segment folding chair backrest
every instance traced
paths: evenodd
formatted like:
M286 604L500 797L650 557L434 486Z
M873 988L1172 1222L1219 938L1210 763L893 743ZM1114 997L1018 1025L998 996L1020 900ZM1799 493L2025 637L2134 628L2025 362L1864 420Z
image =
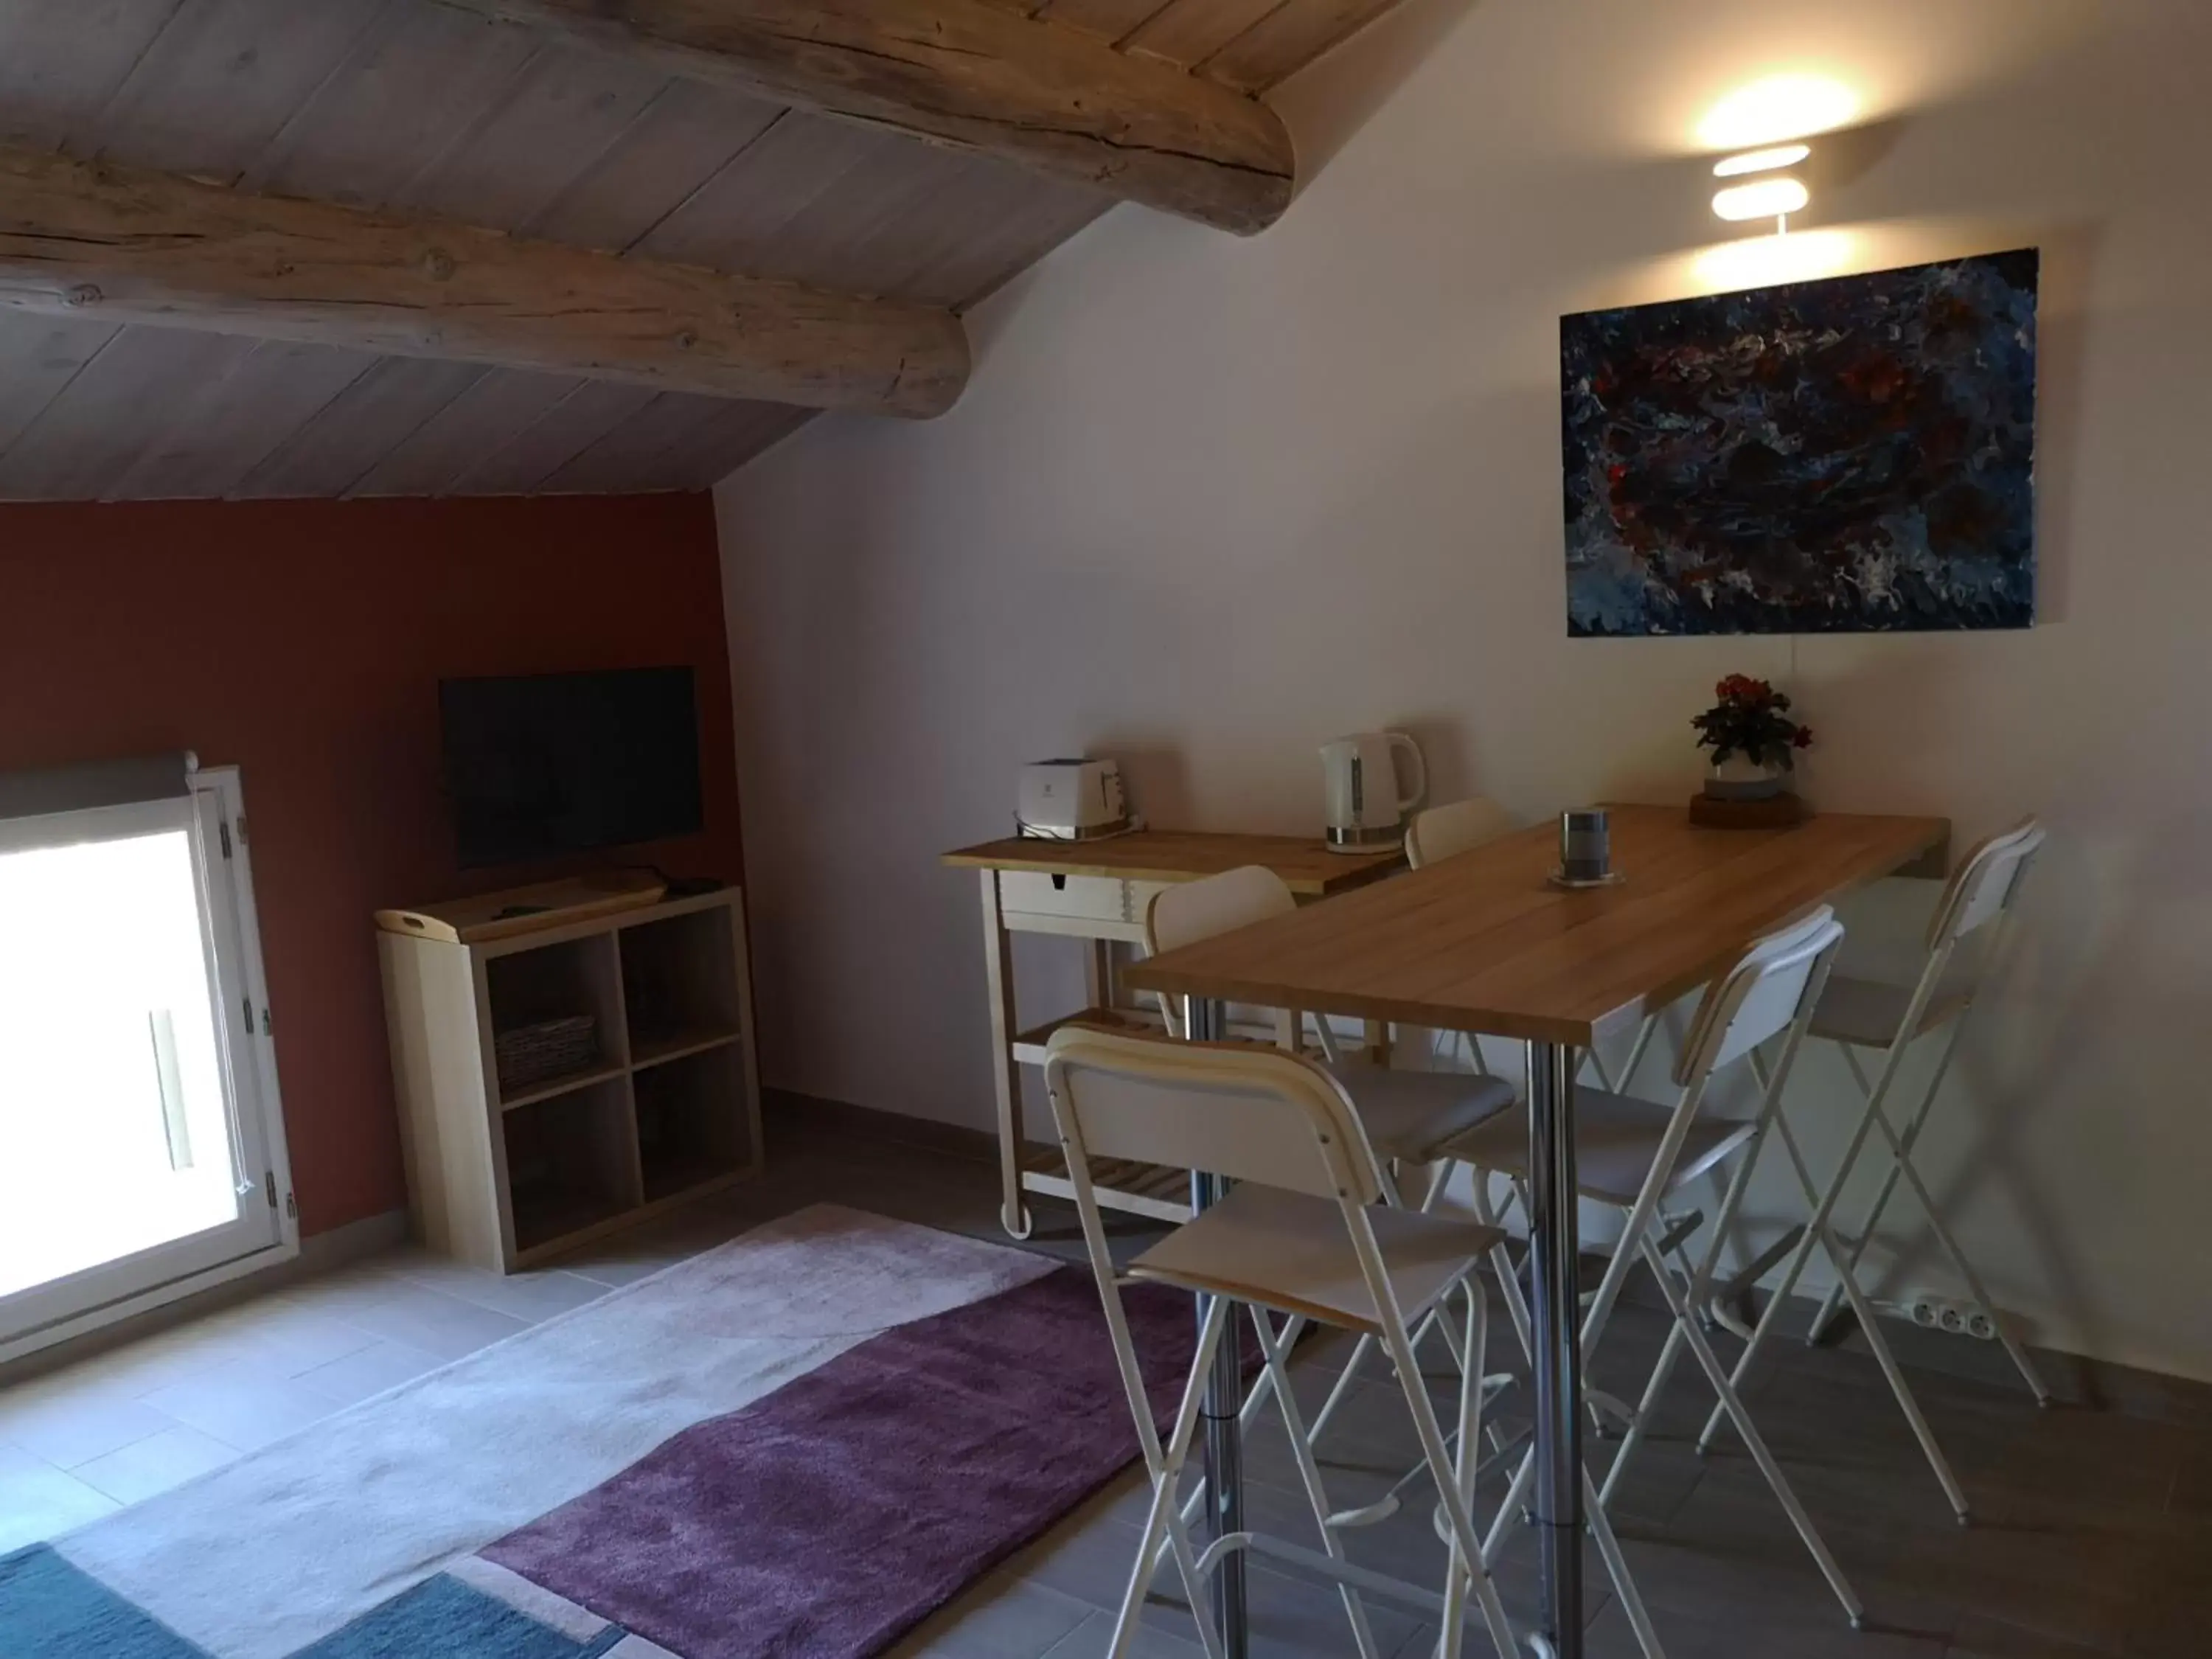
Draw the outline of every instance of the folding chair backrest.
M1284 879L1263 866L1246 866L1191 882L1164 887L1148 903L1144 920L1146 953L1154 955L1294 911L1297 901ZM1158 998L1170 1034L1182 1036L1179 999L1164 994Z
M1806 917L1755 941L1731 970L1710 987L1701 1001L1675 1067L1675 1081L1686 1088L1790 1027L1808 1006L1808 992L1817 989L1816 975L1844 937L1844 929L1826 906Z
M1948 885L1931 924L1928 942L1932 951L1954 945L2006 911L2016 894L2021 878L2046 839L2046 833L2032 817L2011 830L1985 840L1970 852Z
M1131 1160L1193 1170L1299 1193L1372 1205L1382 1193L1376 1161L1358 1117L1340 1085L1317 1066L1278 1049L1254 1044L1186 1042L1077 1024L1060 1027L1047 1042L1046 1075L1054 1116L1071 1155Z
M1498 838L1514 827L1510 815L1494 801L1479 797L1430 808L1415 815L1408 827L1405 842L1408 864L1418 870Z
M1283 879L1265 866L1245 866L1195 881L1164 887L1151 901L1145 917L1145 942L1148 953L1156 954L1289 913L1296 908L1296 899Z

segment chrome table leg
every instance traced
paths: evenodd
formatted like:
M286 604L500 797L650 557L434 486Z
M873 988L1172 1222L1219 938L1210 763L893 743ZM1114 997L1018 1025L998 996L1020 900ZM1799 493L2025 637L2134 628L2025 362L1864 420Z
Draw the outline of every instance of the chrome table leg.
M1580 1410L1582 1398L1577 1178L1575 1159L1574 1079L1579 1056L1571 1046L1532 1042L1528 1046L1530 1127L1529 1187L1536 1474L1534 1504L1542 1571L1542 1627L1558 1659L1582 1659L1583 1650L1581 1538L1583 1526Z
M1218 1347L1201 1407L1208 1536L1216 1539L1244 1531L1240 1416L1243 1396L1243 1334L1241 1322L1231 1320ZM1246 1659L1249 1640L1244 1553L1233 1549L1222 1556L1212 1573L1215 1615L1227 1659ZM1194 1042L1215 1041L1225 1024L1225 1007L1219 1001L1192 997L1186 1001L1186 1036ZM1201 1212L1225 1194L1228 1183L1219 1176L1194 1172L1192 1177L1193 1212ZM1201 1304L1199 1315L1202 1329L1206 1309Z

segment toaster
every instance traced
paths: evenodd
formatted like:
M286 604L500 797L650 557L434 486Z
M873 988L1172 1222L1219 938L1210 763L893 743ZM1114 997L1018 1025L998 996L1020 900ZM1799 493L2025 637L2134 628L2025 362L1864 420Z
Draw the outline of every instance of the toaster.
M1117 763L1110 759L1062 758L1031 763L1022 769L1017 818L1023 835L1060 840L1084 840L1117 834L1132 828Z

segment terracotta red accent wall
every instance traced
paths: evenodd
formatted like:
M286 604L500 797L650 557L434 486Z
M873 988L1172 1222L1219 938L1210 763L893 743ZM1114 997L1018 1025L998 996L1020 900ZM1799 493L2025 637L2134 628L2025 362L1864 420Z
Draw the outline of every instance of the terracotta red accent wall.
M464 872L457 868L441 787L436 682L442 677L690 664L699 677L706 834L613 855L736 880L741 872L727 655L713 507L706 495L496 501L0 506L0 769L191 748L204 763L241 767L287 1130L302 1230L312 1234L403 1205L404 1191L370 912L380 906L412 903L567 873L591 860Z

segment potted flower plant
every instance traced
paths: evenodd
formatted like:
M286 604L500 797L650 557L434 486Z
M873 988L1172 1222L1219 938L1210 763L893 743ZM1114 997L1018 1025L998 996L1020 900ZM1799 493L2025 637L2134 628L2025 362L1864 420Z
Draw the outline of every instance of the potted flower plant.
M1808 747L1813 740L1810 728L1790 719L1791 698L1775 690L1768 681L1732 674L1717 684L1715 705L1692 720L1699 746L1711 750L1705 794L1720 799L1763 799L1784 793L1796 751Z

